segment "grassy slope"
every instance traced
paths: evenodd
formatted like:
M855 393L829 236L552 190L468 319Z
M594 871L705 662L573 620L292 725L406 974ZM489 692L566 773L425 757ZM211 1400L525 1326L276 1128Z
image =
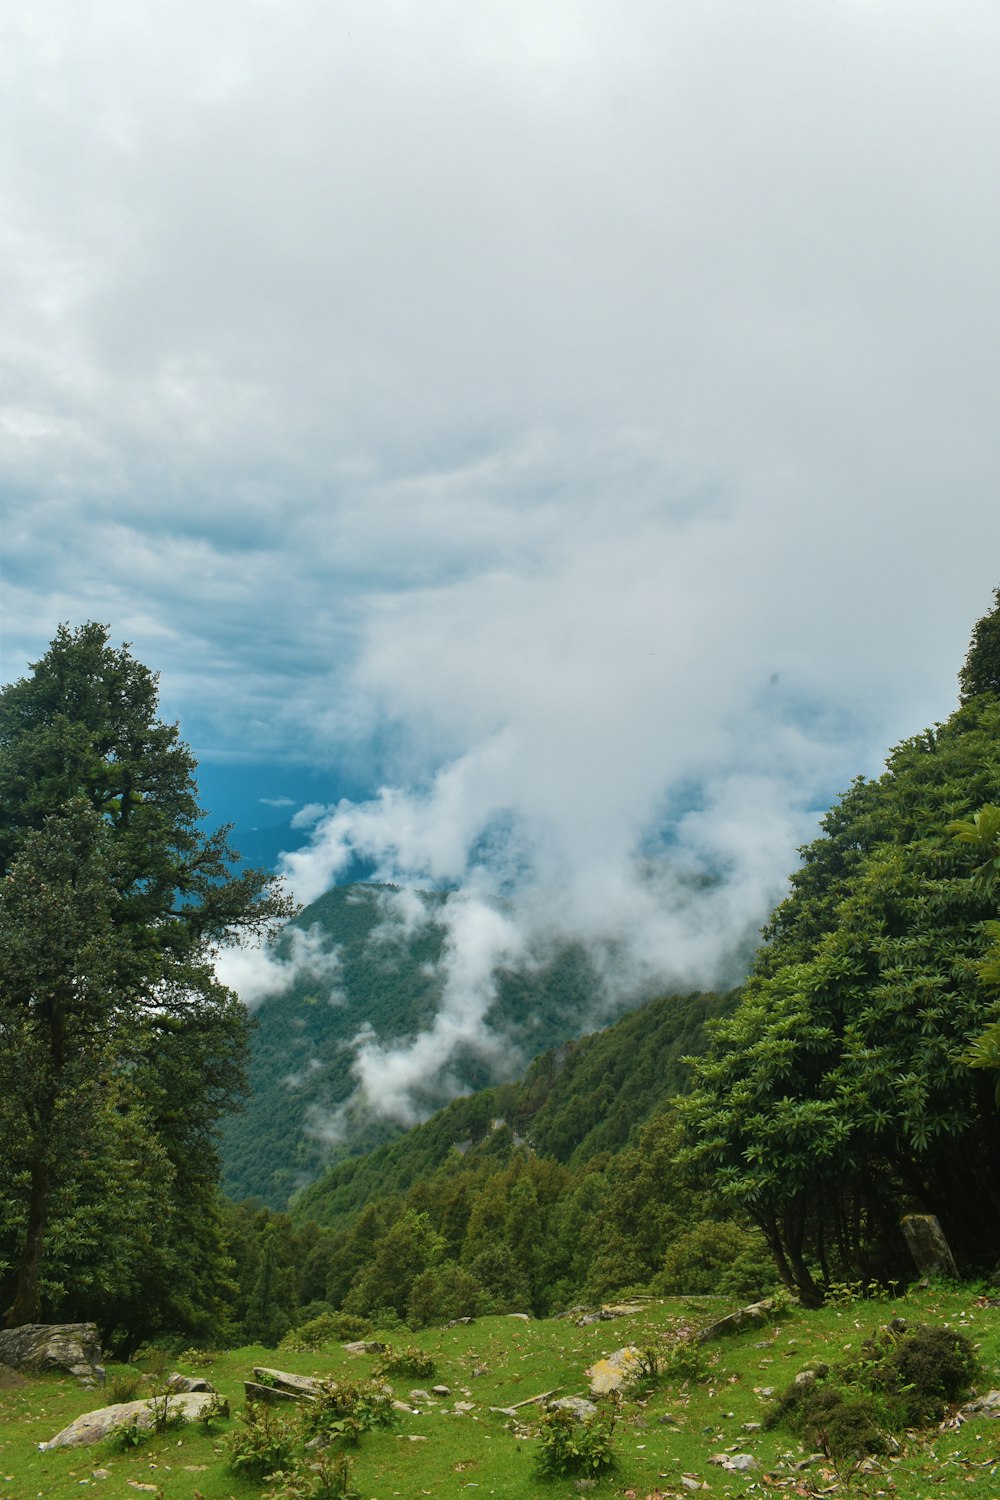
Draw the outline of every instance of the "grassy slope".
M349 1098L354 1086L350 1041L367 1024L382 1038L408 1038L431 1022L441 995L441 979L434 969L442 954L442 929L430 922L404 945L372 942L372 931L382 922L385 888L358 884L332 889L301 913L292 926L319 927L340 955L336 1003L330 1002L330 987L305 974L284 993L268 999L257 1012L249 1070L251 1095L243 1112L226 1120L223 1132L223 1189L234 1200L255 1195L273 1208L283 1208L293 1191L316 1176L330 1152L308 1129L313 1112L329 1113ZM531 1057L580 1033L580 1018L590 1011L595 978L581 949L568 948L529 975L501 974L497 1001L486 1019L509 1039L510 1077L518 1076ZM400 1134L400 1128L367 1115L348 1122L341 1155L367 1150ZM454 1070L467 1089L477 1089L493 1082L481 1059L471 1054L457 1060ZM441 1095L427 1098L428 1111L445 1102ZM279 956L288 950L284 937L276 949ZM426 897L431 910L443 897Z
M931 1289L895 1303L861 1303L813 1312L791 1311L774 1324L710 1346L706 1380L664 1382L640 1399L624 1402L618 1429L619 1470L596 1491L605 1495L677 1496L689 1493L692 1480L716 1496L835 1493L923 1500L932 1495L983 1500L996 1494L1000 1460L1000 1422L974 1418L958 1429L906 1437L901 1454L849 1479L821 1461L800 1472L793 1466L806 1455L796 1440L781 1431L747 1433L743 1424L759 1422L768 1405L761 1387L782 1388L799 1369L856 1355L865 1338L894 1315L963 1326L978 1344L987 1373L981 1389L998 1383L1000 1312L976 1306L968 1289ZM397 1379L393 1388L405 1400L411 1388L444 1382L452 1396L401 1417L397 1430L366 1434L357 1451L356 1481L365 1500L432 1495L493 1495L513 1500L548 1494L560 1500L577 1492L570 1479L542 1482L533 1474L533 1438L513 1435L491 1406L507 1406L558 1386L561 1394L584 1394L584 1366L620 1345L699 1325L722 1310L716 1301L654 1302L643 1313L580 1329L567 1320L525 1323L515 1318L484 1319L468 1327L423 1331L418 1342L439 1361L434 1380ZM115 1500L144 1491L171 1500L239 1500L262 1491L227 1472L221 1434L204 1436L197 1427L169 1434L123 1455L102 1447L38 1454L35 1444L93 1405L93 1396L71 1380L50 1377L0 1392L0 1500L68 1500L86 1486ZM242 1403L242 1380L254 1363L335 1376L368 1374L372 1361L337 1347L324 1354L288 1354L251 1348L219 1355L207 1373L230 1399L234 1413ZM753 1454L761 1467L746 1476L724 1472L709 1459L727 1450ZM455 1400L473 1401L474 1411L456 1415ZM105 1480L92 1477L98 1468L109 1471Z
M295 1201L292 1212L297 1221L311 1219L331 1229L345 1226L367 1202L406 1190L441 1164L458 1142L481 1140L495 1118L502 1118L541 1153L576 1166L603 1151L617 1151L669 1095L684 1091L687 1074L681 1057L703 1050L706 1021L731 1009L736 996L695 995L661 997L632 1012L607 1029L549 1051L534 1061L523 1083L488 1089L454 1101L415 1129L369 1153L334 1165Z

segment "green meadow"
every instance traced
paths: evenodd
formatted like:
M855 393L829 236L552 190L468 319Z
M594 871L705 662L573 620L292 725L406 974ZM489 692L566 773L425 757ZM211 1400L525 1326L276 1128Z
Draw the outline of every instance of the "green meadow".
M656 1300L634 1313L580 1328L571 1317L528 1321L507 1315L420 1333L419 1344L437 1366L432 1378L393 1377L393 1395L413 1409L397 1414L395 1426L365 1432L350 1452L353 1488L365 1500L413 1500L425 1496L568 1497L590 1492L603 1496L672 1497L702 1493L721 1497L844 1494L919 1500L961 1495L973 1500L995 1495L1000 1471L1000 1420L979 1417L957 1424L951 1407L942 1422L898 1434L898 1452L836 1462L780 1427L762 1427L776 1395L802 1370L857 1360L867 1339L894 1318L960 1329L973 1341L982 1369L974 1387L981 1392L1000 1382L1000 1311L970 1289L929 1287L895 1300L840 1300L817 1311L788 1307L768 1324L702 1345L688 1344L672 1371L650 1377L623 1397L600 1402L614 1420L615 1469L597 1480L575 1475L546 1479L537 1472L539 1395L587 1395L586 1366L628 1343L656 1353L669 1368L669 1349L730 1308L718 1299ZM146 1494L168 1500L234 1500L273 1495L275 1486L234 1473L228 1463L228 1436L242 1427L243 1383L255 1365L349 1381L371 1376L377 1356L353 1354L338 1345L317 1352L287 1353L255 1347L176 1358L169 1367L205 1374L229 1400L231 1417L174 1428L125 1450L111 1439L93 1447L40 1452L36 1446L103 1399L68 1378L36 1378L0 1389L0 1493L1 1500L64 1500L88 1491L115 1500ZM727 1470L719 1460L738 1454L754 1459L745 1473ZM411 1396L446 1384L447 1396ZM413 1335L386 1334L398 1347ZM124 1369L111 1366L108 1383Z

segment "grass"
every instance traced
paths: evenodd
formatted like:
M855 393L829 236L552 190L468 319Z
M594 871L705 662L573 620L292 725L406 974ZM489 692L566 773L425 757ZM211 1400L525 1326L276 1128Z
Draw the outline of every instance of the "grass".
M992 1500L1000 1480L1000 1421L976 1418L959 1427L904 1435L899 1454L840 1471L821 1458L799 1469L807 1454L786 1431L754 1429L768 1410L767 1388L780 1392L798 1371L820 1361L831 1364L857 1356L865 1339L892 1316L959 1326L977 1343L986 1374L979 1388L1000 1385L1000 1309L977 1306L971 1290L930 1288L890 1303L866 1301L809 1312L793 1309L773 1325L706 1346L702 1378L664 1376L621 1405L616 1433L619 1467L593 1490L599 1496L672 1497L704 1492L721 1498L834 1494L913 1500L960 1496ZM411 1388L446 1383L451 1396L417 1401L394 1430L366 1433L355 1451L355 1482L364 1500L420 1500L424 1496L492 1496L521 1500L542 1495L558 1500L581 1493L572 1479L540 1480L535 1469L530 1405L519 1410L516 1422L490 1408L508 1407L556 1387L560 1395L586 1394L585 1366L626 1342L647 1345L699 1325L720 1312L720 1302L663 1300L638 1314L580 1329L567 1319L531 1323L502 1316L451 1329L421 1330L419 1343L437 1362L433 1382L395 1376L391 1382L397 1397L407 1401ZM208 1435L195 1425L166 1433L124 1453L107 1444L40 1454L35 1446L100 1401L70 1378L46 1377L0 1391L0 1500L66 1500L85 1491L116 1500L147 1494L165 1500L237 1500L268 1493L226 1468L223 1434L233 1422L222 1422ZM242 1404L242 1381L257 1363L304 1373L355 1378L370 1375L376 1357L352 1356L336 1345L328 1351L290 1354L255 1348L220 1353L204 1372L228 1398L234 1414ZM759 1466L746 1474L728 1472L710 1459L725 1452L751 1454ZM455 1402L473 1403L472 1410L456 1412Z

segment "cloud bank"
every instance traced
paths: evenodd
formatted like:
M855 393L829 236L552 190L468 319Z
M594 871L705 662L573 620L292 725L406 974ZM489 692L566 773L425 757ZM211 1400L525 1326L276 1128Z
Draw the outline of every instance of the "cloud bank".
M103 619L162 675L163 700L203 762L263 761L325 768L332 792L297 815L311 843L287 862L298 895L308 900L361 856L386 879L455 889L453 964L466 966L469 1016L485 1004L483 956L512 922L521 961L551 934L575 933L633 973L683 984L723 982L774 899L819 809L898 738L948 714L971 623L989 604L1000 547L998 180L1000 12L990 5L717 0L429 1L405 8L389 0L224 0L142 7L10 0L0 16L0 276L0 490L4 525L0 673L18 676L62 620ZM414 1050L409 1074L448 1065L450 1023L443 1011L433 1058ZM265 961L239 985L252 1000L278 980ZM346 780L368 790L343 805L334 790Z

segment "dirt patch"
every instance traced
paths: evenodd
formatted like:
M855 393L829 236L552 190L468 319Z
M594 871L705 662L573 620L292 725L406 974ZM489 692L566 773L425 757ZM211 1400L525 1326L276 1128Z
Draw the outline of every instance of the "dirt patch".
M13 1369L0 1363L0 1389L7 1389L22 1386L26 1384L24 1377Z

